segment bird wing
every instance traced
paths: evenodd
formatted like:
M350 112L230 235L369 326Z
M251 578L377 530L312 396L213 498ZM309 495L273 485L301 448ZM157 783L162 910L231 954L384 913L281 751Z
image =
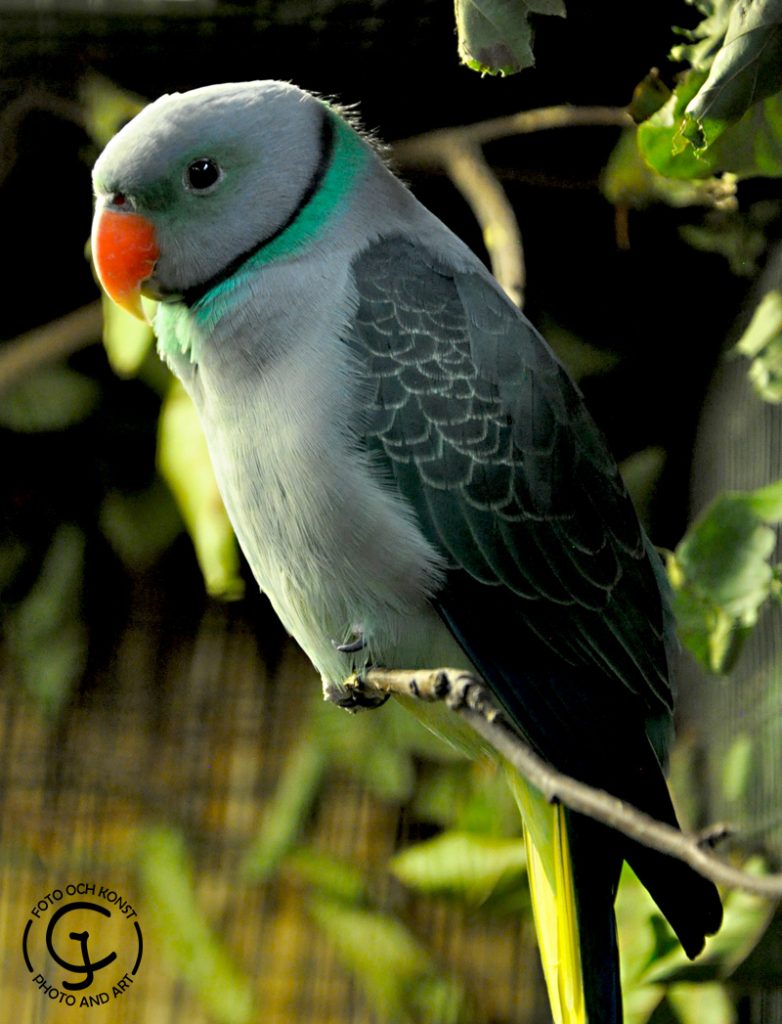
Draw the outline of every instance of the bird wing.
M657 569L618 471L576 387L539 334L478 265L474 271L458 270L410 238L399 236L379 240L355 259L354 272L359 302L348 341L358 357L365 401L355 412L353 426L414 510L424 534L445 556L453 571L437 605L459 640L466 640L455 610L468 601L479 621L482 604L496 617L489 631L495 655L507 646L507 629L517 645L519 627L534 636L535 668L546 662L548 675L576 677L587 691L575 703L597 700L596 707L629 701L643 708L646 718L669 717L673 703L664 641L665 617ZM551 711L560 714L562 701L574 698L561 691L550 695ZM524 661L524 651L515 645L514 661ZM497 693L506 704L513 695Z

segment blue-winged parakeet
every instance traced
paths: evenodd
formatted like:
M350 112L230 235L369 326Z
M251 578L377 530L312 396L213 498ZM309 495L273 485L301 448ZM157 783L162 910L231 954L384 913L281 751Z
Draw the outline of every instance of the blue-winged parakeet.
M619 473L574 384L547 345L471 251L394 177L377 148L333 106L289 84L267 81L213 86L159 98L122 129L95 163L93 253L102 285L117 302L138 314L141 293L160 300L154 320L160 353L183 383L198 409L227 511L256 580L331 691L364 666L473 668L485 680L522 737L552 765L674 826L677 822L662 771L672 731L672 624L663 569L637 520ZM514 785L525 822L536 925L553 1015L558 1022L612 1024L622 1017L613 901L623 860L629 861L692 958L721 923L721 906L715 887L687 866L544 799L519 779Z

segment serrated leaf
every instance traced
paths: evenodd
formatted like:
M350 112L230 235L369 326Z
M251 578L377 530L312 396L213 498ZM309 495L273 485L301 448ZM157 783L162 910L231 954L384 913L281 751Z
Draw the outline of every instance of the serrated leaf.
M467 66L483 74L510 75L535 64L532 48L533 30L529 20L530 14L566 16L564 0L455 0L455 15L457 28L459 57Z
M145 910L145 920L154 935L156 952L196 995L199 1001L215 1024L248 1024L256 1019L250 982L233 960L213 930L199 905L194 888L190 858L183 836L166 826L147 829L139 839L137 865Z
M455 898L473 907L483 906L492 896L500 899L526 885L526 855L523 841L520 837L509 839L464 832L451 831L410 847L395 856L390 863L390 870L407 886L423 893Z
M227 600L240 598L245 590L240 573L237 543L214 477L207 446L194 406L179 382L174 381L164 400L159 418L157 460L161 475L171 489L193 543L208 594Z
M758 394L767 401L774 403L782 402L782 292L774 289L765 294L757 305L750 322L735 347L736 351L751 360L748 376Z
M65 366L54 366L41 368L28 375L4 392L0 406L0 426L22 433L27 433L62 430L85 419L95 407L99 399L99 388L94 381Z
M38 579L21 603L7 614L5 625L9 649L24 686L49 716L56 717L68 699L85 666L87 653L87 633L79 613L82 585L85 542L82 532L76 526L64 525L57 530L44 560Z
M756 103L776 94L782 87L782 0L754 0L750 3L734 3L731 9L723 43L715 55L706 80L685 110L685 132L688 125L696 127L706 145L712 144L731 122L737 121Z
M429 952L398 919L378 911L347 906L335 900L316 898L309 903L309 910L316 924L332 945L344 966L349 970L383 1019L402 1024L475 1024L475 1016L468 1004L461 984L438 971Z
M694 131L692 119L686 114L686 107L696 95L706 79L705 71L690 71L677 86L670 100L638 128L639 151L652 168L662 174L676 179L702 179L728 172L740 178L759 176L782 177L782 94L778 93L750 107L738 121L727 126L716 135L707 138L700 129Z

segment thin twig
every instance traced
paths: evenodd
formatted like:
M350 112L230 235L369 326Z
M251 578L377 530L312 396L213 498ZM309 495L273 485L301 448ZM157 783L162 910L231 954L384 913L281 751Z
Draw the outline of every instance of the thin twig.
M100 340L102 325L101 301L97 301L72 312L55 321L32 330L0 346L0 392L9 388L26 375L43 365L65 358L76 351Z
M633 123L625 108L595 107L574 107L564 105L528 111L464 126L441 129L396 142L391 148L394 163L401 167L441 168L448 174L471 208L481 228L494 275L511 299L522 307L526 275L521 234L513 209L499 180L484 158L481 147L488 142L509 136L556 128L594 125L629 126Z
M658 821L621 800L559 772L537 755L514 731L484 683L475 676L459 669L399 670L371 669L347 679L344 691L327 694L328 698L343 707L375 706L392 694L432 701L442 700L552 802L559 802L573 810L589 816L658 851L677 858L716 883L771 898L782 897L782 875L753 875L733 867L715 855L709 847L714 838L725 834L724 826L695 837Z

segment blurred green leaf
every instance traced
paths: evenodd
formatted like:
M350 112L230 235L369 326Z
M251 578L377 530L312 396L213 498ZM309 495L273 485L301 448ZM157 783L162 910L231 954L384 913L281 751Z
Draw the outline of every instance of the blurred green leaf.
M146 105L146 100L130 91L124 90L117 86L108 79L96 73L91 73L80 82L80 97L85 113L85 125L89 133L100 148L105 147L113 136Z
M455 13L458 37L458 50L461 61L469 67L484 74L510 75L535 64L532 48L533 30L529 20L530 14L566 16L564 0L455 0Z
M667 998L678 1020L685 1024L733 1024L737 1019L733 1000L724 986L718 983L688 984L685 983L670 987Z
M725 672L733 664L746 634L755 624L762 606L778 589L776 572L768 562L776 545L776 534L767 524L782 521L782 481L754 491L726 493L717 498L699 518L668 560L669 573L675 592L675 611L682 641L710 672Z
M181 384L174 380L163 402L159 422L157 459L160 473L171 489L193 543L208 594L227 600L240 598L245 590L241 576L237 543L215 480L205 439L194 407Z
M623 460L619 467L621 474L637 512L642 522L648 522L650 505L666 461L666 452L661 446L651 446L634 453Z
M419 819L459 831L478 833L487 836L516 836L520 834L520 816L512 793L507 783L505 774L494 760L483 758L476 760L464 760L451 764L429 766L418 783L413 804L414 813Z
M685 0L689 4L697 8L703 16L698 25L691 29L677 29L678 34L689 41L673 48L671 55L675 61L688 62L694 68L701 70L708 69L720 47L726 33L734 0Z
M179 833L167 827L148 828L139 839L137 865L143 898L145 918L154 936L154 950L191 989L215 1024L246 1024L257 1019L250 982L215 935L199 905L194 889L192 867L185 841Z
M390 863L390 870L408 887L427 894L454 898L473 907L483 906L492 896L496 904L520 890L526 895L526 857L524 843L520 837L505 838L451 831L410 847L395 856ZM514 906L518 906L519 900L513 899Z
M182 522L169 490L158 480L146 491L132 495L110 490L104 497L100 510L100 526L112 547L126 566L135 571L140 571L154 564L182 530Z
M21 603L7 614L5 625L10 653L25 687L49 716L56 717L68 699L85 666L87 653L87 631L80 617L85 541L82 532L74 525L63 525L57 530L44 560L38 579Z
M366 901L368 893L367 883L361 871L353 864L309 847L298 847L290 852L285 858L284 865L286 871L293 873L301 882L318 890L320 895L348 904L361 904Z
M468 1004L461 984L437 971L430 954L398 919L381 912L348 906L336 900L321 897L310 900L309 909L315 922L334 948L343 964L352 974L382 1019L402 1024L477 1024L474 1013Z
M56 365L40 368L26 376L6 391L0 404L0 426L22 433L62 430L85 419L95 407L99 398L99 388L95 382L63 365Z
M259 881L268 878L279 866L282 860L299 841L321 788L328 763L326 746L312 729L305 727L303 738L288 753L277 787L269 805L265 811L259 832L243 859L241 871L244 876Z
M767 401L774 403L782 402L782 292L775 289L765 293L754 312L751 321L734 349L751 360L748 376L758 394Z
M109 362L114 372L121 377L131 377L137 373L154 344L154 334L151 324L143 322L120 307L102 293L103 329L103 341Z
M741 277L752 277L757 274L762 258L768 246L768 229L779 217L780 205L772 201L761 201L740 212L726 208L707 211L702 224L682 225L679 229L680 236L691 246L700 251L718 254L727 260L732 273Z
M746 795L751 775L754 745L752 737L746 733L740 732L733 740L723 758L721 769L722 785L723 793L728 801L737 801Z

